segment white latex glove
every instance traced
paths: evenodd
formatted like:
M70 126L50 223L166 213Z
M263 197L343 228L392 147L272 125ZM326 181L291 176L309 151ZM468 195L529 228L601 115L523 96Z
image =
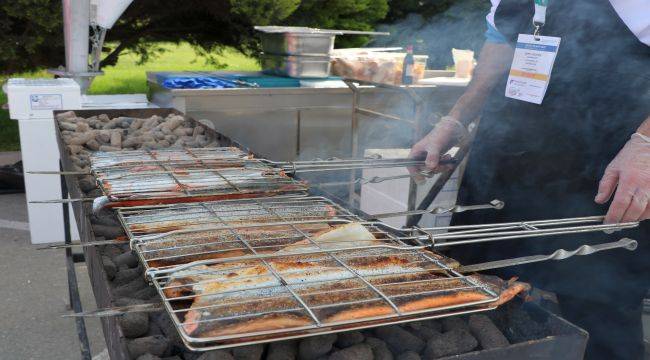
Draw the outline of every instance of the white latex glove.
M414 145L410 150L409 158L420 158L426 155L425 164L425 168L433 171L438 170L438 165L442 155L448 151L462 136L466 135L467 131L465 127L458 121L450 117L446 116L441 119L428 134ZM423 169L414 168L408 168L412 174Z
M616 188L616 192L605 219L605 223L616 223L646 220L650 218L650 139L635 133L608 166L600 182L595 201L600 204L607 203Z

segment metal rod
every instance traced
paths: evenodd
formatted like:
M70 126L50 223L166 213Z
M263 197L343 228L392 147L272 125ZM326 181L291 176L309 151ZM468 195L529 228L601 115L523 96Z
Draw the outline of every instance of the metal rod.
M83 311L79 292L77 279L74 265L72 249L66 247L65 252L66 265L68 284L68 288L71 307L76 314ZM80 343L81 358L91 360L91 354L89 342L84 319L82 318L75 318L77 333ZM64 242L71 245L71 234L70 225L69 206L66 202L62 204L64 228ZM64 176L60 176L62 197L65 198L68 196L68 190ZM62 170L62 163L60 167Z
M56 203L67 204L77 202L90 202L94 201L94 198L77 198L75 199L55 199L47 200L29 201L29 203L36 204L47 204Z
M158 302L156 303L151 303L139 304L98 309L90 311L78 312L68 314L60 315L63 317L72 317L76 318L93 317L93 318L115 316L131 313L146 312L158 312L164 310L162 303Z
M449 207L437 207L425 210L418 210L373 214L369 217L380 219L381 218L387 218L423 214L432 214L459 213L467 211L489 209L501 210L506 204L502 201L496 199L487 204L471 205L456 205Z
M28 171L27 174L46 175L92 175L92 172L88 171Z
M54 244L48 245L41 247L36 248L36 250L44 250L63 249L79 247L86 247L106 245L113 244L128 244L128 241L114 239L116 240L110 240L87 242L76 242L60 244Z
M500 268L527 264L552 260L558 261L567 259L574 256L584 256L593 254L597 252L621 248L631 251L637 250L638 242L628 238L624 238L618 241L593 245L583 245L576 249L571 251L563 249L559 249L548 255L534 255L502 260L493 261L470 265L460 266L457 271L463 273L476 272Z

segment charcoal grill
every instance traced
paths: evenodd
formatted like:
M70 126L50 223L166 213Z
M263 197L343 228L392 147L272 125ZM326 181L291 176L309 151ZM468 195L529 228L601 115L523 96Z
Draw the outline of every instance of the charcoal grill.
M471 269L484 270L476 265L464 268L454 261L431 251L435 248L489 241L618 229L634 227L637 223L602 225L602 217L595 217L453 227L397 229L377 221L368 221L323 196L282 196L276 197L117 209L119 218L127 232L131 246L144 264L146 277L153 283L187 347L194 350L205 350L299 337L493 309L500 293L476 275L466 275ZM368 230L367 238L356 239L351 243L344 241L318 241L317 235L343 224L361 226ZM259 319L295 319L294 325L278 328L272 324L246 331L218 332L222 329ZM294 270L282 270L282 264L298 264L314 270L302 279ZM370 314L347 320L336 315L362 307ZM231 289L223 284L259 280L262 284ZM431 306L414 306L420 301L431 301ZM197 314L209 314L207 319L196 318ZM394 264L382 269L384 260ZM187 289L205 289L200 294ZM330 275L324 279L319 277L323 272ZM506 261L498 266L512 265ZM447 233L431 234L443 230ZM241 275L254 271L254 275Z
M357 214L326 199L293 194L297 196L239 200L223 200L221 204L259 204L268 201L296 201L300 200L319 201L321 205L333 206L337 212L324 217L308 212L301 217L273 214L276 218L264 218L266 214L262 211L257 214L266 226L288 227L301 234L302 225L324 224L328 226L349 222L360 222L374 233L382 235L381 246L374 248L363 245L353 249L335 248L324 250L313 247L304 247L278 257L255 248L245 241L232 242L246 250L245 254L227 259L205 259L188 262L185 257L193 253L169 253L163 257L173 259L169 264L153 264L159 257L149 258L146 251L154 243L163 243L175 237L182 241L188 234L201 236L211 232L240 232L249 225L238 223L237 216L214 216L214 203L205 201L193 204L173 204L154 206L141 206L118 210L128 232L131 244L147 269L147 274L163 297L166 308L182 335L183 327L178 318L184 309L175 307L173 299L164 297L165 278L176 276L183 271L193 271L199 267L246 261L267 264L278 258L322 259L339 264L350 276L375 294L391 308L390 303L367 284L373 277L356 275L335 259L343 260L343 265L358 253L365 254L370 251L401 256L424 257L422 261L429 265L432 273L444 282L466 281L467 286L480 291L487 298L461 307L452 306L436 311L389 316L352 323L324 324L317 315L315 320L308 310L315 314L316 307L304 306L285 284L279 286L287 288L285 295L294 300L298 310L306 313L313 323L302 328L284 332L259 334L249 333L246 337L194 338L190 335L182 336L183 341L192 348L201 350L270 341L281 338L301 337L358 328L373 327L388 324L488 310L497 296L497 291L479 277L465 275L463 269L453 262L428 250L432 248L474 242L577 232L597 231L636 226L632 224L606 226L597 224L603 217L473 226L460 228L394 229L378 222L366 221L367 217ZM110 302L110 292L101 284L105 278L94 246L83 249L92 265L91 276L99 307L106 307ZM519 344L518 348L533 346L553 348L555 342L550 343L546 340L565 342L576 350L584 349L584 336L575 328L560 332L549 328L549 338L529 344ZM126 358L124 340L114 318L107 318L103 323L112 358ZM82 203L75 203L74 208L84 241L94 241L87 218L90 208ZM65 176L74 198L81 195L76 181L70 176ZM62 150L64 169L70 169L68 154ZM187 215L196 213L176 225L177 215ZM438 235L430 232L449 230L454 234ZM157 212L163 216L157 219L146 218ZM179 251L173 247L155 250ZM145 224L144 230L133 226ZM305 295L293 288L295 295ZM557 317L549 316L557 324ZM513 347L514 353L520 353ZM267 267L274 278L273 272Z

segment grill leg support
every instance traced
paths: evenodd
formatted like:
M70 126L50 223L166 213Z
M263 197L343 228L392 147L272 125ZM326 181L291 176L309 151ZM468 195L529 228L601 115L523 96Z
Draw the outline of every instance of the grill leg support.
M76 313L82 312L82 307L74 263L74 255L71 248L69 247L65 249L68 286L71 308ZM75 317L76 328L80 344L81 360L91 360L91 354L88 336L86 329L84 317ZM66 203L62 203L64 227L65 244L71 244L71 235L70 222L69 205ZM62 198L65 199L69 196L64 176L62 174L61 179L61 188ZM60 165L61 170L63 170L62 166Z

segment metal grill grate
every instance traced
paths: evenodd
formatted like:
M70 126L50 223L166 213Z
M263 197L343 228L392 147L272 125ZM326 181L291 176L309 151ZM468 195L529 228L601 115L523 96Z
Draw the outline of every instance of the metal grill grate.
M398 322L415 315L420 317L460 308L475 311L472 307L494 301L499 297L485 285L452 269L448 260L419 246L413 246L406 242L407 237L392 233L380 224L368 223L327 199L319 197L275 197L258 199L171 205L137 209L119 209L120 218L128 232L132 246L145 265L147 274L160 293L165 305L188 347L201 349L224 346L230 341L254 338L274 339L287 338L306 331L325 332L363 326L369 322ZM348 226L362 235L355 238L345 234L339 238L326 238L323 233Z
M287 176L282 169L275 168L251 157L237 148L220 148L159 150L141 150L110 153L97 153L91 156L91 169L104 193L114 202L141 200L139 204L147 204L144 200L159 199L189 198L193 197L219 199L233 197L250 197L281 193L304 192L308 186Z

